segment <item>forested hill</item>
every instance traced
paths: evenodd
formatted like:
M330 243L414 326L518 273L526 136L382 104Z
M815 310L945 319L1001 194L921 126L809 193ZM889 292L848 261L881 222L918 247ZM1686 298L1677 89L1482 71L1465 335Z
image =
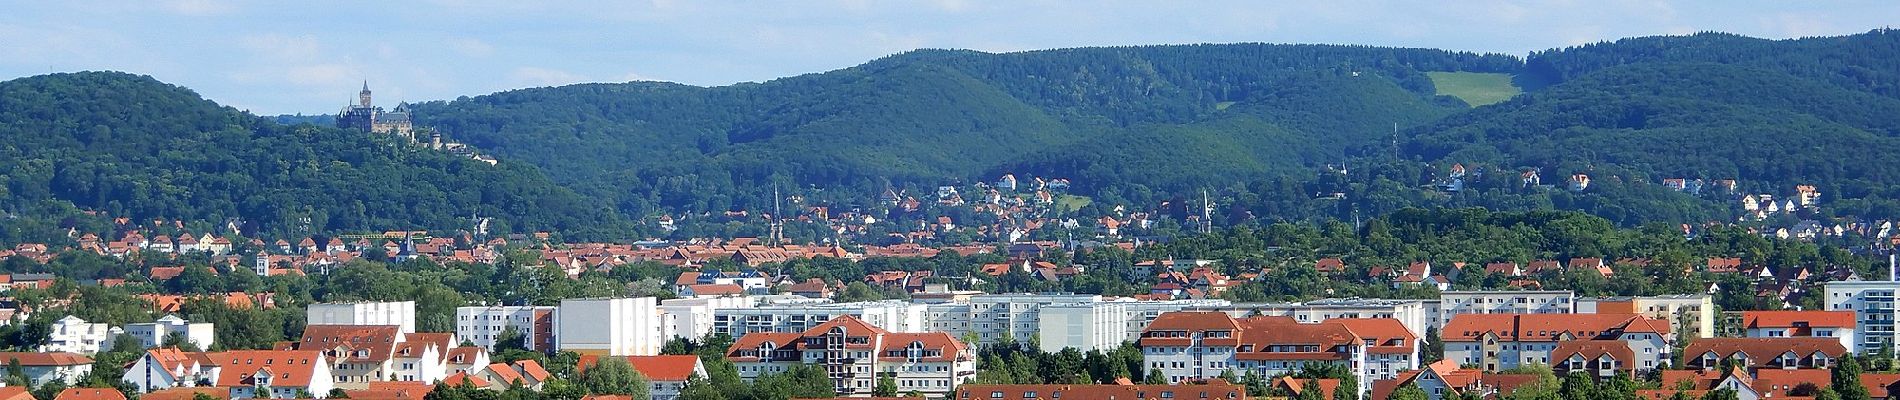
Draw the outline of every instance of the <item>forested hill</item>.
M1890 167L1900 162L1900 91L1900 34L1882 30L1853 36L1772 41L1721 34L1630 39L1535 54L1528 60L1527 73L1562 82L1496 105L1471 110L1413 130L1407 155L1429 161L1475 163L1509 169L1542 168L1546 181L1580 173L1626 181L1656 183L1665 178L1738 179L1747 193L1786 193L1795 185L1815 185L1834 199L1856 199L1832 205L1840 214L1891 218L1900 208L1891 199L1900 198L1900 170Z
M38 76L0 82L0 212L14 218L1 236L30 240L35 227L48 230L80 222L56 219L77 209L97 210L101 216L184 220L201 230L239 218L252 230L267 235L309 234L350 230L451 229L468 227L471 214L497 218L492 225L502 231L557 230L579 236L617 231L623 222L610 208L551 183L534 167L507 161L495 166L424 149L387 136L308 125L286 126L207 101L191 91L144 76L110 72L83 72Z
M422 124L440 127L460 140L508 158L535 163L564 184L617 201L623 212L646 213L668 210L709 211L766 204L770 186L831 188L868 198L888 187L919 188L994 177L1006 172L1072 179L1086 193L1139 193L1184 190L1233 181L1235 176L1294 171L1340 160L1366 146L1390 141L1393 128L1427 123L1466 108L1461 101L1437 95L1425 71L1516 71L1522 64L1514 57L1429 50L1347 46L1236 44L1067 49L1000 54L946 50L921 50L875 60L856 67L753 84L706 88L656 83L594 84L512 91L413 107Z

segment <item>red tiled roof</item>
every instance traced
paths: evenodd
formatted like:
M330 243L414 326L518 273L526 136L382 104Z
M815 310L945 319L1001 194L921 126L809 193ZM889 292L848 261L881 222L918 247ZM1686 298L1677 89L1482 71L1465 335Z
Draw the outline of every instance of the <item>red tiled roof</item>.
M1809 310L1807 311L1746 311L1742 312L1744 327L1752 329L1757 328L1791 328L1801 324L1811 328L1854 328L1856 324L1854 311L1831 311Z
M23 366L69 366L91 364L94 360L84 355L67 352L0 352L0 364L9 364L16 360Z
M485 370L503 383L520 383L524 385L529 384L522 376L507 364L499 363L494 363L485 367Z
M150 392L140 395L140 400L191 400L202 394L211 398L221 400L230 399L230 389L219 387L173 387ZM0 400L12 400L1 395Z
M1575 338L1590 338L1612 330L1621 329L1627 333L1646 333L1667 334L1671 330L1667 322L1632 314L1461 314L1455 316L1443 329L1443 336L1446 341L1474 341L1486 333L1497 334L1505 340L1524 341L1554 341L1566 334Z
M473 376L463 372L458 372L445 378L442 383L459 386L465 382L474 387L479 388L489 386L489 382L479 377Z
M115 388L69 388L60 392L55 396L54 400L123 400L127 399L126 395Z
M641 374L654 381L673 381L682 382L694 375L699 363L699 357L691 355L658 355L656 356L630 356L626 357L629 363L635 367Z
M1390 318L1332 318L1324 322L1343 324L1355 334L1364 339L1373 340L1374 345L1366 347L1369 353L1396 354L1410 354L1414 352L1418 337L1397 320Z
M1782 337L1780 338L1704 338L1693 341L1685 347L1682 353L1685 364L1700 359L1706 354L1713 352L1717 358L1726 358L1738 352L1745 354L1753 367L1764 366L1791 351L1798 357L1807 357L1817 353L1823 354L1831 359L1840 357L1848 351L1837 338L1809 337Z
M327 351L339 348L346 350L347 354L335 354L336 361L354 363L387 361L391 358L396 347L396 340L400 334L398 326L388 325L371 326L365 325L308 325L297 348L305 350L322 350ZM368 351L359 357L358 350Z
M1051 399L1059 396L1064 399L1163 399L1167 398L1180 399L1239 400L1249 399L1244 386L1214 380L1206 384L1158 385L1082 385L1052 384L1038 385L1028 384L994 385L971 384L956 387L956 392L949 398L958 399L991 399L996 398L1013 400L1038 398Z
M241 350L205 354L220 366L218 383L225 386L240 385L249 385L253 375L262 371L273 374L272 386L282 387L306 387L310 384L316 368L324 367L326 361L318 350Z
M538 382L547 381L551 374L543 368L537 361L530 359L516 360L513 365L521 371L526 376Z

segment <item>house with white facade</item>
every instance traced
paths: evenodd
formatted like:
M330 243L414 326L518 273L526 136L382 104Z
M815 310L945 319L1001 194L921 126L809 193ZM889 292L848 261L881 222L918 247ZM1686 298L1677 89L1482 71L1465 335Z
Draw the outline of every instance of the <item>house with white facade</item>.
M0 352L0 365L10 365L15 362L19 363L30 384L35 387L49 382L58 381L70 386L78 383L80 379L91 372L94 360L84 355L70 352Z
M169 388L182 387L214 386L222 365L204 353L190 353L181 351L176 347L149 349L125 371L120 380L135 389L139 394Z
M1367 339L1356 334L1346 324L1331 322L1304 324L1287 317L1258 316L1236 319L1223 312L1185 311L1164 314L1145 329L1138 341L1147 370L1160 372L1172 383L1219 377L1230 370L1237 375L1255 374L1268 377L1299 371L1309 364L1326 364L1342 366L1358 376L1366 376ZM1361 380L1360 392L1364 393L1370 380Z
M457 308L455 317L457 342L468 342L492 351L496 349L497 342L508 328L512 327L521 336L523 349L541 351L553 348L554 342L554 323L557 307L549 306L471 306Z
M42 352L66 352L91 355L109 346L115 334L106 323L90 323L76 316L69 315L58 320L52 325L45 344L41 345L38 350Z
M1824 302L1827 310L1854 312L1857 323L1852 343L1856 345L1849 350L1863 354L1871 354L1878 351L1881 347L1895 344L1895 323L1896 318L1895 295L1896 290L1900 290L1900 281L1835 281L1826 283Z
M129 335L139 340L144 348L154 348L165 344L165 340L171 335L176 334L199 349L206 349L210 347L215 339L214 324L206 322L192 323L177 316L168 314L152 323L136 323L124 325L124 334Z
M322 352L314 350L245 350L212 354L212 358L223 364L219 371L216 386L228 389L230 398L258 398L289 399L305 397L324 398L337 386L330 367L331 363Z
M1446 291L1441 293L1436 326L1442 327L1449 323L1454 317L1467 314L1568 314L1576 312L1575 295L1570 291L1554 291Z
M750 380L767 373L782 373L792 365L805 364L823 369L832 380L835 392L841 396L859 396L871 394L881 377L892 377L900 393L915 391L927 395L942 396L976 374L975 352L959 340L944 332L912 333L891 332L846 314L798 333L754 332L739 338L727 351L726 358L733 362L742 378Z
M1811 337L1836 339L1846 349L1858 348L1855 339L1859 336L1856 330L1855 312L1851 311L1829 311L1807 310L1805 311L1742 311L1742 325L1746 337L1755 338Z
M415 321L416 317L414 301L396 301L394 302L358 302L310 304L306 310L307 325L332 325L365 326L389 325L397 326L401 333L415 333Z
M1463 314L1454 318L1441 331L1445 359L1455 361L1462 365L1476 365L1483 371L1494 372L1530 365L1550 365L1561 360L1551 355L1562 342L1584 340L1612 340L1621 342L1630 349L1631 360L1624 360L1638 371L1655 370L1669 359L1673 335L1668 322L1633 314Z

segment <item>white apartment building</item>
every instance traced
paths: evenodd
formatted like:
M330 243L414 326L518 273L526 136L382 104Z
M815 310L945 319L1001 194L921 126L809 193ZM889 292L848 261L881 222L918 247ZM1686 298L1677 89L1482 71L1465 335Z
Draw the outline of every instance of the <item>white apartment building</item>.
M748 295L739 297L721 297L674 299L661 301L659 307L662 336L669 339L677 337L699 340L713 333L715 316L718 310L750 308L760 301Z
M215 338L214 323L191 323L175 315L166 315L151 323L138 323L128 324L123 328L124 334L129 335L139 340L144 348L153 348L163 345L167 337L175 333L180 335L194 346L201 350L210 348Z
M1053 304L1041 306L1037 330L1040 342L1040 350L1046 352L1058 352L1065 348L1074 348L1085 352L1090 350L1111 351L1129 339L1128 324L1128 313L1126 304L1114 302L1095 302L1089 303Z
M37 348L41 352L64 352L90 355L110 346L110 342L116 333L105 323L90 323L76 316L69 315L58 320L52 325L45 344Z
M1211 299L1188 299L1157 301L1143 301L1130 298L1117 298L1114 302L1122 305L1128 311L1127 325L1125 329L1128 335L1127 341L1138 341L1141 337L1141 333L1152 323L1165 314L1192 309L1219 308L1232 306L1231 302L1227 300Z
M607 298L567 299L562 301L555 318L555 341L557 349L589 355L607 356L656 355L666 340L661 335L659 312L656 299L652 297L633 298Z
M1576 312L1575 295L1570 291L1446 291L1441 293L1435 326L1443 327L1458 315L1471 314L1568 314Z
M1678 333L1694 333L1697 338L1715 337L1716 308L1713 302L1713 297L1707 294L1692 294L1688 295L1675 295L1587 298L1577 298L1576 303L1576 313L1638 314L1670 322L1674 331Z
M763 305L752 308L714 309L712 333L729 335L735 338L758 332L796 333L804 331L840 316L848 315L891 332L921 332L929 330L926 324L925 305L913 304L898 300L875 301L844 303L783 304Z
M1742 311L1742 327L1745 331L1745 337L1756 338L1813 337L1835 339L1841 343L1842 348L1851 350L1856 348L1857 337L1855 315L1853 311L1831 311L1808 310L1804 311Z
M735 365L742 379L751 380L765 373L780 373L797 364L813 365L825 370L839 396L861 396L871 394L882 376L892 376L899 393L915 391L930 396L946 395L957 385L972 377L976 371L975 353L971 348L945 332L910 333L890 332L852 316L846 315L816 325L802 332L754 332L739 338L725 356Z
M322 303L309 305L306 311L307 325L341 325L374 326L390 325L397 326L401 333L415 333L415 321L416 317L414 301L393 301L391 302L364 302Z
M457 342L468 342L491 351L495 350L498 340L509 327L513 327L522 337L524 349L542 351L552 348L554 341L554 323L557 307L549 306L471 306L457 308L455 320Z
M1025 294L987 294L970 296L967 302L954 302L928 305L926 311L929 331L947 332L956 337L963 338L974 336L979 344L995 343L1006 337L1019 341L1026 341L1038 332L1041 307L1052 304L1096 303L1103 301L1101 295L1087 295L1067 293Z
M1837 281L1826 283L1825 299L1827 310L1854 312L1856 325L1853 342L1856 346L1849 349L1858 353L1869 354L1878 351L1882 346L1894 343L1895 335L1894 326L1896 311L1894 297L1896 290L1900 290L1900 281Z
M1290 317L1301 323L1310 323L1339 318L1388 318L1396 320L1408 330L1422 337L1428 326L1433 326L1436 317L1425 300L1341 298L1302 302L1280 303L1235 303L1229 307L1195 310L1224 311L1237 318L1257 315Z

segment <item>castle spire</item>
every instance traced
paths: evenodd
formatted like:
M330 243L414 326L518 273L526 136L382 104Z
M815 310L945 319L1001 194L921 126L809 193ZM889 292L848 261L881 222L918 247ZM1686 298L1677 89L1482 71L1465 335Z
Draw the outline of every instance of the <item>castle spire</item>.
M367 86L367 81L365 80L363 84L363 88L361 92L359 92L359 102L361 107L366 108L370 107L372 103L371 100L371 92Z

